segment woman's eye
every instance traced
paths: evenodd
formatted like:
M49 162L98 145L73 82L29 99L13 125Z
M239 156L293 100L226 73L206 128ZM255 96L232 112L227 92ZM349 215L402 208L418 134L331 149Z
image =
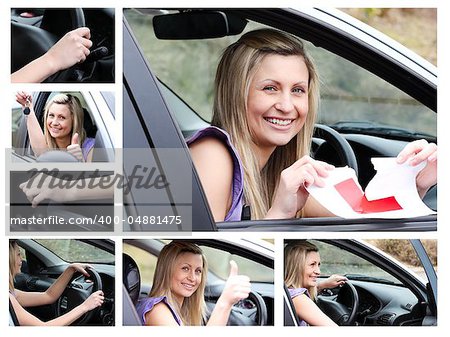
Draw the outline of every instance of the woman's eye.
M190 269L187 267L182 267L183 272L184 271L188 271Z
M305 93L305 90L302 88L294 88L292 91L292 92L300 94Z
M200 275L201 273L202 275L202 270L196 270L196 273Z
M266 86L262 89L265 91L276 91L276 87L272 86Z

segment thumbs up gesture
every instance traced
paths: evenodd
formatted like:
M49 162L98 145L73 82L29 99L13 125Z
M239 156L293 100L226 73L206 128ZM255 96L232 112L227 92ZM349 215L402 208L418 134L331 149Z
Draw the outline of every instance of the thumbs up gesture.
M79 135L78 133L74 133L71 140L71 145L68 146L66 151L70 153L78 159L78 161L83 162L84 160L81 148L79 142Z
M240 300L247 298L249 294L251 289L250 278L247 276L238 274L238 267L235 261L230 261L230 273L221 296L219 297L230 307Z

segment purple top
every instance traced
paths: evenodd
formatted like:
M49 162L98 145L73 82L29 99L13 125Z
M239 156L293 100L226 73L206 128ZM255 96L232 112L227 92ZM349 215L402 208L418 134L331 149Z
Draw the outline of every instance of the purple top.
M308 297L310 298L310 295L307 289L305 288L298 288L292 289L294 288L289 288L288 290L291 297L291 299L292 299L300 295L304 294ZM298 326L309 326L309 324L303 320L300 319L300 325Z
M230 209L226 215L224 221L240 221L241 219L243 204L243 185L244 183L242 163L236 150L232 144L229 134L219 128L211 126L200 130L187 140L187 144L190 145L200 139L207 137L212 137L218 139L226 146L232 157L233 163L232 201Z
M145 315L154 308L155 305L162 302L169 308L174 318L178 325L182 325L182 322L175 310L168 301L167 297L166 296L163 296L159 297L149 297L138 301L137 305L136 303L136 308L138 315L141 319L142 320L142 324L145 325Z
M95 138L86 138L83 143L81 147L83 157L85 161L87 161L87 157L89 152L93 147L95 143Z

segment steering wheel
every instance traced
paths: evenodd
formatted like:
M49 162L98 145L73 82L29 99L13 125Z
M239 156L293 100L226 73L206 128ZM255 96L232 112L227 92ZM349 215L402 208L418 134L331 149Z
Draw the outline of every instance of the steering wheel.
M86 282L86 278L78 273L76 273L58 300L56 311L58 317L68 312L82 303L93 293L99 290L102 290L102 282L98 272L90 268L85 269L90 276L92 283ZM98 306L97 308L87 312L71 325L82 325L91 320L99 308Z
M263 326L267 324L268 316L266 304L264 300L261 295L254 291L250 291L248 298L251 301L255 304L256 308L256 315L255 322L256 320L256 325L261 326Z
M358 166L355 154L352 148L346 139L335 130L328 126L320 124L316 124L313 137L324 139L336 152L338 156L341 163L350 167L353 168L358 177Z
M11 50L11 69L13 73L32 61L46 53L60 38L54 34L43 29L35 26L20 23L12 21L11 26L12 45ZM83 10L80 8L68 8L63 11L67 11L70 18L70 27L68 31L85 26L85 19ZM67 69L62 70L48 77L44 82L65 82L71 78L75 65ZM41 25L45 23L46 17L44 13Z
M341 316L341 317L337 323L341 326L350 326L354 325L356 318L357 311L359 306L359 297L357 292L355 288L351 283L347 281L343 285L340 291L340 292L346 289L346 295L348 292L351 296L351 309L349 314Z

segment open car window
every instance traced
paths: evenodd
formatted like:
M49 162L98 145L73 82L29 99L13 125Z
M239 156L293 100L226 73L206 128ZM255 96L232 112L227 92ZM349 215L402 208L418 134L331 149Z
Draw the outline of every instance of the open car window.
M343 58L304 40L307 50L315 61L321 81L321 103L317 122L332 126L342 133L359 133L398 138L406 137L435 139L437 134L437 116L432 110L379 77ZM137 10L126 10L124 13L152 69L161 82L173 92L192 109L190 113L195 115L208 122L212 116L213 86L216 68L222 52L229 45L238 39L240 35L213 39L195 40L159 40L154 36L152 18L163 13L157 11L153 12L141 12ZM174 98L165 90L161 90L172 109L183 132L188 128L186 117L181 117L178 110L183 109L182 105L174 103ZM267 28L267 26L250 21L242 33L261 28ZM182 113L189 113L187 109Z

